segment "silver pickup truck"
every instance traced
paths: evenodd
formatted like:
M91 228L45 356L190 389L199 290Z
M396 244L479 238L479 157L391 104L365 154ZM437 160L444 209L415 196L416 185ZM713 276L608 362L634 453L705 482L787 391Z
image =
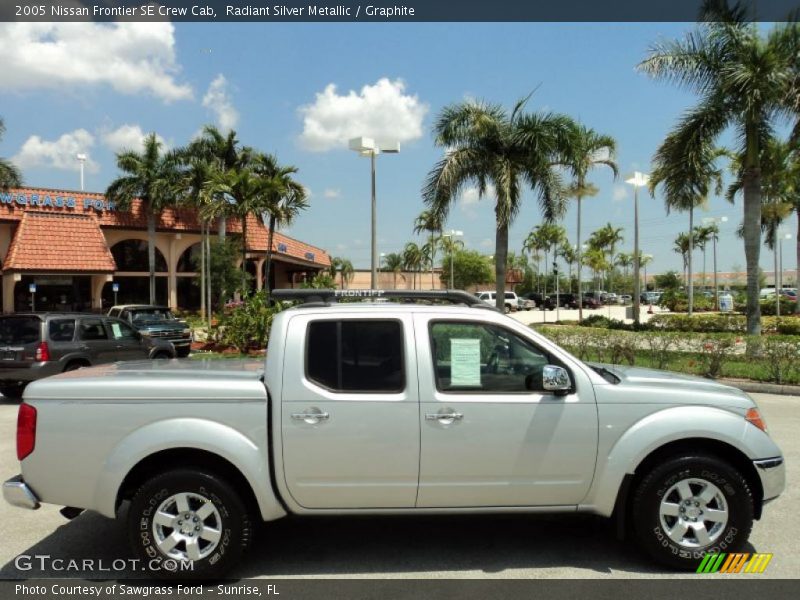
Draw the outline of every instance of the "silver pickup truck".
M189 561L195 576L218 577L241 560L258 521L273 521L289 514L304 515L587 512L617 519L618 531L634 539L657 560L677 568L695 568L706 553L740 550L765 504L784 490L784 461L752 399L742 391L707 380L658 371L583 363L535 332L464 292L405 292L309 290L275 291L277 299L306 301L274 316L265 365L224 361L129 362L82 369L31 383L19 411L17 450L23 474L4 483L4 497L12 504L35 510L42 501L125 518L134 554L172 569ZM394 294L427 300L451 300L453 305L387 302ZM371 296L373 302L336 302L341 295Z

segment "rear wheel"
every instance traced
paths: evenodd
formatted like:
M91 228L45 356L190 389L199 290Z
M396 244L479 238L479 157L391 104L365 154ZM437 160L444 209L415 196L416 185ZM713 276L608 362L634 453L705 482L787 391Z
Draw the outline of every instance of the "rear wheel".
M64 369L64 372L73 371L79 369L83 367L88 366L86 363L80 362L69 362Z
M695 570L705 554L738 551L747 541L753 524L754 504L752 494L744 477L728 463L714 456L699 455L677 457L660 464L644 477L633 492L633 525L639 543L655 560L675 568Z
M153 575L161 577L217 578L223 575L239 562L252 537L252 527L247 507L232 486L225 480L212 473L179 468L155 477L143 484L132 499L128 519L129 538L134 551L146 567L159 571Z
M165 352L156 352L152 357L152 359L156 360L165 359L171 359L172 357L168 354Z

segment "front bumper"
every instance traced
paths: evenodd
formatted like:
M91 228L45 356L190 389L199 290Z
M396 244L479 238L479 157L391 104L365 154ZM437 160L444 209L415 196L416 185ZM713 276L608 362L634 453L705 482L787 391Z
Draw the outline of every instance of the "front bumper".
M765 502L774 498L781 494L785 488L785 465L783 457L778 457L757 460L753 461L761 481L764 493L763 498Z
M35 510L41 507L39 500L30 488L24 481L21 475L18 475L4 482L3 487L3 496L6 502L14 506Z

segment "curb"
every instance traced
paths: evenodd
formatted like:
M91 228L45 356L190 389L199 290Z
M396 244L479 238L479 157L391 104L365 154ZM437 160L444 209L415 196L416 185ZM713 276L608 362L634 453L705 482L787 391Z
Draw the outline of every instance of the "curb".
M800 396L800 386L775 384L734 379L727 379L721 378L716 380L719 383L735 387L749 393L761 393L781 395Z

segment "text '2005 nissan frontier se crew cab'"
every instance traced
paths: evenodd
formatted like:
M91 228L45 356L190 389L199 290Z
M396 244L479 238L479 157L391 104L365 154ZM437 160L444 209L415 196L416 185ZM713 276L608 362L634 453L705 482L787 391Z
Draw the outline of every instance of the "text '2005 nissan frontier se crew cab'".
M134 553L146 561L190 561L195 576L216 578L237 564L251 539L254 520L273 521L289 514L316 515L535 512L587 512L614 518L656 560L678 568L695 568L706 553L735 551L743 546L765 503L783 492L784 461L752 399L742 391L707 380L658 371L583 363L539 334L463 292L275 290L276 300L306 300L274 316L264 368L213 361L132 362L82 369L31 383L19 411L17 450L23 473L3 485L7 501L31 509L43 502L96 511L108 517L125 514ZM336 302L343 295L366 296L376 302Z

